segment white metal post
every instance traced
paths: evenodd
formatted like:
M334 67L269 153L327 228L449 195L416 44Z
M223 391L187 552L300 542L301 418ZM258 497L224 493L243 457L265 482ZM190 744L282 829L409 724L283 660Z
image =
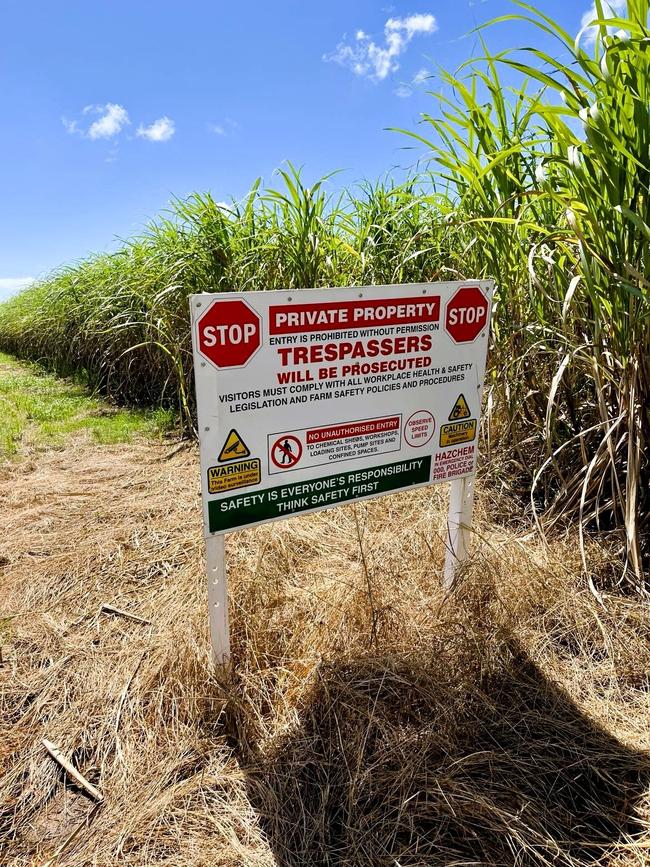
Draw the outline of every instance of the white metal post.
M443 587L446 593L451 590L454 582L456 566L467 558L469 549L469 538L472 521L475 476L469 476L451 482L449 509L447 523L446 554L443 578Z
M208 583L208 597L210 632L213 658L215 665L226 665L230 659L230 644L228 614L228 593L224 534L206 536L206 559Z

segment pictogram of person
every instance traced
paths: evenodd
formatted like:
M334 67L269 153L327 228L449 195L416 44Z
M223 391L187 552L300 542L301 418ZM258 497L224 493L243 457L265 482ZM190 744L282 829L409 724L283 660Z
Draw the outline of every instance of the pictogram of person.
M293 451L291 443L288 439L285 439L284 443L282 443L282 455L281 462L282 464L291 463L292 459Z

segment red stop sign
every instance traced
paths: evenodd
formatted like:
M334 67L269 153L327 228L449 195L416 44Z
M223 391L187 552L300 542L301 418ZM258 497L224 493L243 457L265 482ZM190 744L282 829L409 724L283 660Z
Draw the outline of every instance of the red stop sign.
M445 329L456 343L473 342L486 325L488 320L489 304L482 290L477 286L461 287L447 303L445 314Z
M202 355L219 368L230 368L244 366L261 346L261 321L259 315L243 300L215 300L197 321L198 335L198 346Z

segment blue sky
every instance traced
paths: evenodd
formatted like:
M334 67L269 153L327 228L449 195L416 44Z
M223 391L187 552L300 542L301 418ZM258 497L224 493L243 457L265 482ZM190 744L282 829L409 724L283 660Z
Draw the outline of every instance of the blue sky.
M342 168L335 185L376 177L396 166L408 166L415 158L403 137L384 129L390 126L415 128L421 112L432 110L431 83L422 79L438 65L453 70L476 50L476 37L467 35L476 24L514 9L509 0L427 0L391 3L295 0L221 2L217 0L60 0L1 0L0 15L3 37L0 73L0 298L15 289L18 280L42 276L58 265L115 246L115 238L133 235L174 197L209 189L220 201L243 195L257 175L271 181L273 171L287 159L303 166L308 179ZM575 33L591 0L538 0L538 6ZM487 39L494 50L530 43L534 37L519 24L493 27Z

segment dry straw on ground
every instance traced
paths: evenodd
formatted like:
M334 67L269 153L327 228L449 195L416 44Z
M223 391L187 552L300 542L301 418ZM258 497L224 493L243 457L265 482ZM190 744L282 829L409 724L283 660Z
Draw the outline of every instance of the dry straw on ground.
M391 497L238 534L228 538L235 673L232 683L220 684L209 666L196 455L192 448L166 459L164 448L143 444L98 449L82 442L3 468L0 478L4 530L0 543L0 589L3 659L0 669L0 863L8 865L350 865L631 865L650 864L650 611L630 598L608 593L601 608L583 580L576 538L557 539L548 546L491 522L489 490L480 490L474 556L452 600L440 595L445 499L440 488ZM55 743L105 799L97 804L80 791L42 746L43 737ZM593 550L591 560L607 570L606 554Z

